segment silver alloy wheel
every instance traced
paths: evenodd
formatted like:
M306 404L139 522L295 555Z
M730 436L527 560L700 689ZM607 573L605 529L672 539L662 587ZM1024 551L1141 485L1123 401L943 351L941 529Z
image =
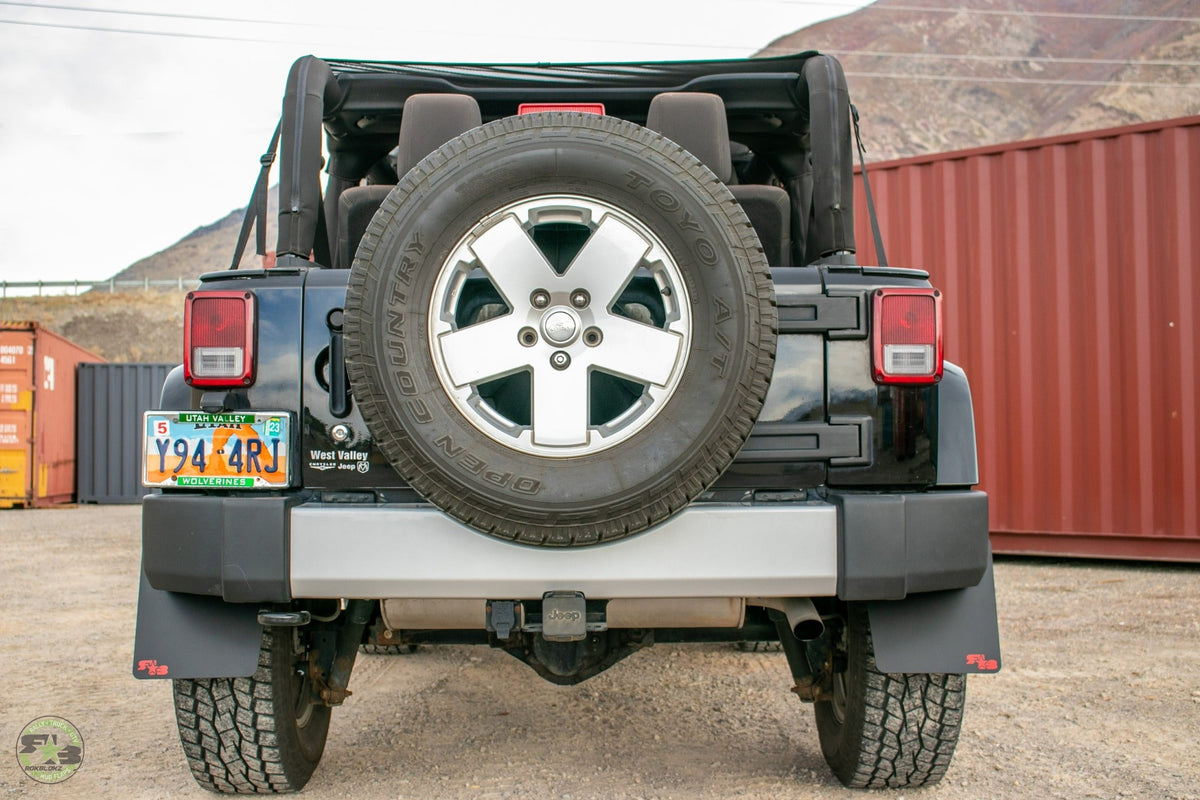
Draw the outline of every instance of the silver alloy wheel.
M541 196L513 203L482 219L458 242L442 265L430 300L429 336L432 358L439 381L462 414L481 432L516 451L539 456L570 457L600 452L632 436L655 418L672 396L685 369L692 333L688 294L678 265L661 241L633 215L608 203L566 194ZM585 228L590 233L564 271L555 270L532 237L538 226L563 224ZM530 375L528 424L510 419L479 390L488 382L521 373ZM614 417L594 422L590 417L596 373L605 373L642 388ZM639 319L618 310L618 301L634 276L650 277L657 290L663 322L657 326L646 313ZM506 307L461 319L469 281L488 280Z

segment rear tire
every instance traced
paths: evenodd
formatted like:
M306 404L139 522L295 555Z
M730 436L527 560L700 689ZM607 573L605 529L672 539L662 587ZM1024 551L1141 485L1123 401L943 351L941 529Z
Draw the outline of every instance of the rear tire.
M929 673L885 674L877 669L866 608L861 605L850 605L842 643L847 669L833 675L832 699L815 703L816 721L823 755L837 778L849 788L900 788L926 786L941 780L950 764L959 735L965 699L965 674L933 674Z
M217 793L283 793L301 790L310 778L323 753L330 720L330 707L315 702L308 677L307 654L297 630L286 628L264 629L256 673L248 678L177 679L173 682L177 725L184 752L195 780L201 787Z

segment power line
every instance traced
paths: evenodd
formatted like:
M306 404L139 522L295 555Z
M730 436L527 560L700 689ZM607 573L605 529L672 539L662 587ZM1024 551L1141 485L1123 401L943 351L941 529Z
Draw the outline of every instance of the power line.
M328 41L281 39L195 33L191 32L150 30L93 25L41 22L25 20L0 20L0 25L5 24L57 29L191 39L222 41L323 47L330 45ZM700 44L661 41L588 39L558 37L555 41L583 44L619 44L661 47L681 47L728 52L733 51L753 52L757 47L732 45ZM540 41L541 37L529 35L508 38ZM326 31L331 27L352 30L347 26L322 26ZM421 31L425 33L434 33L437 31ZM0 0L0 6L7 4Z
M1175 22L1200 23L1200 17L1187 17L1154 15L1098 14L1082 12L1041 11L985 9L958 6L954 7L935 7L904 5L886 5L874 4L862 10L879 11L895 11L952 14L965 13L990 16L1063 18L1081 20L1108 20L1158 22ZM785 5L811 5L810 0L778 0Z
M18 7L36 9L130 16L221 22L299 26L310 27L324 27L313 23L303 23L277 20L253 19L161 12L116 9L27 2L20 2L16 0L0 0L0 6Z
M901 59L924 60L996 61L1013 63L1074 64L1086 64L1123 66L1200 67L1200 61L1108 59L1073 57L1044 57L1009 55L953 54L857 50L845 50L821 49L820 53L841 56L887 57ZM768 48L762 52L782 51L786 48Z
M990 77L912 74L911 73L846 71L846 77L869 78L906 79L941 82L988 83L1001 83L1070 86L1114 86L1144 88L1153 88L1200 89L1200 83L1173 83L1129 81L1081 80Z
M58 4L47 4L14 0L0 0L0 7L15 7L61 11L200 21L224 23L278 25L282 24L293 27L319 28L325 31L334 30L352 31L356 34L362 32L357 27L327 23L281 22L277 20L255 19L133 10L110 9ZM75 24L5 20L0 20L0 24L18 24L39 27L58 27L64 29L146 35L159 35L176 38L189 38L261 43L296 44L321 44L313 41L296 42L285 39L269 39L184 33L169 31L156 31ZM639 41L574 38L558 37L558 41L587 44L622 44L664 47L683 47L719 51L740 51L751 53L759 49L760 45L720 45L683 42ZM432 33L437 31L410 30L409 33ZM541 37L529 35L519 38L536 40Z
M42 22L21 20L0 20L0 24L5 24L44 28L75 30L95 32L169 37L174 38L273 44L302 44L291 40L266 39L254 37L246 37L165 31L155 31L87 25ZM306 42L303 44L319 44L315 42Z

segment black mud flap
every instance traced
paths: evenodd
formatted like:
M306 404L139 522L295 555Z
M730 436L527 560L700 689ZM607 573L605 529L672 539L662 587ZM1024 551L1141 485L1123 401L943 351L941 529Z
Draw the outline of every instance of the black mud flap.
M868 611L877 665L880 671L890 673L994 673L1000 669L1000 649L993 569L990 562L979 584L970 588L910 595L905 600L869 602Z
M143 571L141 577L134 648L133 675L139 679L175 678L249 677L256 670L261 642L262 629L257 620L258 604L225 603L220 597L183 594L153 589Z

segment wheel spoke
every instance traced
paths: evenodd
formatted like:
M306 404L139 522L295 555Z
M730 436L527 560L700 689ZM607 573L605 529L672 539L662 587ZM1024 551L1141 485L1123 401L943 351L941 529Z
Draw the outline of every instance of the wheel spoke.
M589 238L566 271L564 277L572 286L586 289L592 295L592 301L606 308L610 306L629 279L651 246L649 242L629 226L609 215L605 217Z
M661 386L667 384L681 354L683 337L676 333L659 329L615 315L609 315L602 324L603 340L591 355L591 361L597 368L632 380Z
M558 277L540 250L515 218L507 216L476 238L470 247L478 258L482 267L512 309L528 308L529 298L533 291Z
M578 446L588 444L588 370L580 363L563 370L557 370L547 364L535 367L532 382L532 439L534 444L541 446Z
M530 364L530 349L520 345L518 338L519 326L514 314L508 315L442 334L437 338L437 346L450 377L456 387L461 387L513 372Z

